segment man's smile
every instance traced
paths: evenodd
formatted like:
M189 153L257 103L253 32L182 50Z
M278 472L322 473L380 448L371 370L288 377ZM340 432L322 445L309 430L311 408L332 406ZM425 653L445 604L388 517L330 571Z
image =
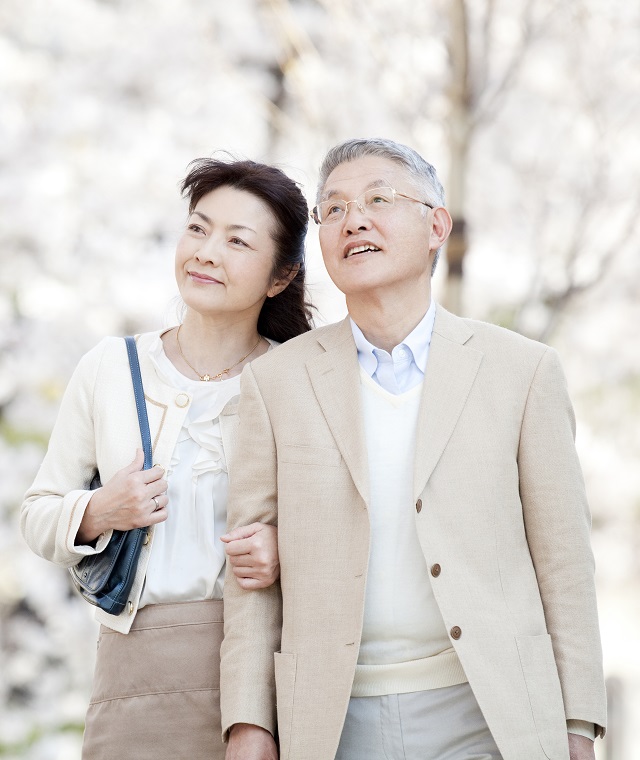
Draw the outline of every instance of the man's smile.
M344 250L344 258L346 258L363 253L380 251L381 249L369 242L360 242L347 245Z

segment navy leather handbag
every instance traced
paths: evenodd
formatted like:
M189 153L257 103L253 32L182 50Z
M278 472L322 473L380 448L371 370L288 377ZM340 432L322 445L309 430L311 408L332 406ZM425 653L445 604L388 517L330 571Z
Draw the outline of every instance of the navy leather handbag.
M127 531L114 530L108 545L101 553L84 557L76 566L69 568L72 580L77 590L85 600L112 615L119 615L127 604L135 576L139 555L147 534L147 528L138 528ZM137 350L134 338L127 335L125 339L130 367L144 455L144 470L152 467L152 453L150 432ZM100 482L95 477L91 487L100 487Z

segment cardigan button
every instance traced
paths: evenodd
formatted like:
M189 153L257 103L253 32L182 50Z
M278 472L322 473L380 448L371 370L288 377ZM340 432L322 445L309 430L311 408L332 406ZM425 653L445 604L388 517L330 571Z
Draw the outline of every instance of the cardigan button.
M462 632L460 627L456 626L455 626L450 630L450 634L453 640L458 640L461 638L461 634Z
M420 513L422 509L422 500L419 498L416 503L416 509L417 513Z
M182 408L186 407L190 403L190 399L187 393L179 393L175 399L175 403L178 407Z

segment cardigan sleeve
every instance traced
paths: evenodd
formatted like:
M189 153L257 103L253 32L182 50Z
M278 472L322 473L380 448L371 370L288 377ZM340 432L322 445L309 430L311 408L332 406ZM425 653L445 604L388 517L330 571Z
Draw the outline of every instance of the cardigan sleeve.
M112 531L101 534L95 546L75 546L75 539L85 511L93 493L90 489L90 483L97 470L94 424L94 392L107 340L105 339L81 359L64 394L58 416L51 435L47 452L32 485L26 494L21 508L20 523L22 533L28 545L37 555L64 567L75 566L85 555L100 553L109 541Z

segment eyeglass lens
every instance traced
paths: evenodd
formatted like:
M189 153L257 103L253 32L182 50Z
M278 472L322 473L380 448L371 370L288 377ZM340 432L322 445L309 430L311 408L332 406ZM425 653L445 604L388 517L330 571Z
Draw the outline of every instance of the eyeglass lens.
M383 187L368 190L360 195L353 201L345 201L340 199L327 201L318 204L316 213L321 224L330 224L339 222L345 217L349 203L355 203L366 212L376 212L393 206L394 202L394 193L392 188Z

